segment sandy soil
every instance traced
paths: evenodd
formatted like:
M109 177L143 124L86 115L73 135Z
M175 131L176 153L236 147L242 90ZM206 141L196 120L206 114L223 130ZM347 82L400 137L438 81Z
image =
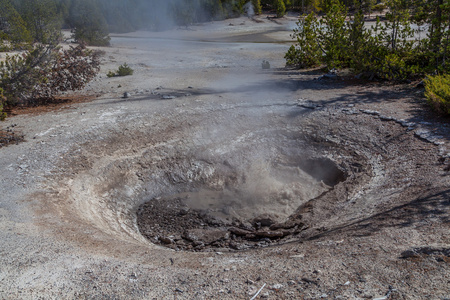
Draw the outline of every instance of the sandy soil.
M288 18L275 22L261 17L261 23L244 18L158 33L140 32L112 36L112 47L105 48L101 75L77 95L93 97L92 101L71 104L50 112L13 116L2 123L3 129L12 125L25 135L25 142L0 148L0 299L250 299L262 288L257 298L278 299L450 299L449 216L450 198L449 123L428 111L420 98L420 90L405 86L391 86L335 80L316 80L320 72L285 70L283 56L289 45L289 34L295 20ZM224 201L225 210L245 213L245 218L275 211L283 221L300 220L305 226L294 235L255 247L231 247L230 242L218 244L208 252L178 251L152 243L140 233L135 213L143 203L155 199L160 211L166 197L203 190L221 192L232 190L236 201ZM133 76L109 78L105 74L123 63L130 65L135 71ZM343 181L330 180L330 169L346 175ZM327 187L319 196L309 190L322 183ZM262 70L262 60L270 61L271 69Z

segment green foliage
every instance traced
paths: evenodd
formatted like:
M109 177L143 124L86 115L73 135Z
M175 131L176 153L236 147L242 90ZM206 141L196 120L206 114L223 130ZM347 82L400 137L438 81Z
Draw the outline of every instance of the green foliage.
M261 14L262 10L261 1L259 0L254 0L250 1L252 2L254 9L255 14Z
M123 65L119 66L117 74L119 76L123 76L132 75L134 72L134 70L125 63Z
M53 99L59 92L63 91L81 89L88 82L93 79L99 70L99 54L85 49L84 44L65 50L60 49L55 42L47 45L36 44L29 50L14 56L7 56L5 61L0 62L0 87L7 98L6 105L13 106L18 104L38 102L41 100Z
M324 18L321 19L319 23L320 28L327 28L327 30L319 31L320 35L320 45L326 55L322 58L329 69L347 67L349 58L348 53L348 36L349 32L346 26L346 20L347 10L345 6L337 0L331 0L330 7Z
M387 6L383 3L378 3L372 6L372 11L379 12L381 12L387 8Z
M329 69L344 67L348 66L350 62L349 50L352 45L349 41L354 40L354 48L359 49L359 42L356 35L350 37L345 20L347 11L344 5L337 1L333 0L327 14L319 21L313 12L306 17L300 19L297 23L298 28L294 29L293 37L297 39L297 45L290 48L285 57L288 66L313 67L325 63ZM352 26L357 26L359 23L354 22ZM321 28L328 28L322 31Z
M56 0L16 0L16 5L20 14L26 23L26 27L35 42L45 43L49 43L49 38L53 38L55 33L61 29L62 19L61 15L57 11L57 4Z
M117 76L116 72L110 70L109 72L108 70L107 77L113 77Z
M70 12L70 24L73 29L73 38L78 42L82 42L94 46L109 46L110 42L110 38L108 35L108 30L106 21L101 12L97 1L93 0L73 0Z
M285 56L286 61L288 66L311 67L318 66L322 61L322 51L319 42L319 36L320 32L319 27L319 22L313 13L312 13L304 18L300 18L297 24L298 27L294 29L293 38L297 39L297 44L291 46Z
M41 45L34 45L32 49L24 52L21 54L12 56L8 55L4 61L0 62L0 88L2 88L8 100L7 105L14 105L21 101L32 97L35 87L41 84L45 84L47 80L46 74L48 73L51 67L51 63L54 57L56 47L55 43L47 46Z
M0 121L3 121L6 117L6 113L2 110L4 109L4 105L6 102L6 96L5 98L3 94L3 90L4 89L0 88Z
M282 1L284 0L275 0L274 2L275 10L276 8L277 17L283 17L285 15L286 11L286 7L284 2Z
M429 104L439 113L443 115L450 116L450 75L448 74L446 75L442 75L430 76L426 78L425 83L425 95Z
M122 76L126 76L131 75L134 73L134 70L125 63L124 64L119 66L117 71L113 72L114 71L109 71L107 74L108 77Z
M4 24L5 28L0 28L0 39L8 40L13 48L22 48L23 44L29 43L32 40L30 32L26 29L26 24L22 17L16 10L12 4L10 0L0 0L0 5L1 9L0 12L0 16L5 22Z
M325 64L329 69L348 67L358 74L364 74L368 77L392 80L403 80L410 77L417 77L436 71L443 73L449 72L448 55L450 51L450 6L443 5L432 9L432 5L424 11L411 6L411 3L401 0L387 0L386 5L390 8L386 15L386 21L382 22L377 18L376 24L370 28L364 26L364 20L363 7L350 17L350 22L346 21L348 15L346 6L337 0L328 0L326 8L327 13L320 20L313 14L299 20L293 35L297 43L290 48L285 55L287 65L302 67L309 67ZM418 25L431 22L432 26L426 39L414 39L414 31L411 25L412 19ZM410 0L414 1L432 1L430 0ZM446 20L442 15L446 12Z
M61 92L81 89L96 76L100 69L100 52L87 49L84 44L80 44L80 45L66 49L58 49L54 55L54 60L51 61L51 67L46 76L45 84L36 85L33 94L33 98L40 98L53 99L57 94Z

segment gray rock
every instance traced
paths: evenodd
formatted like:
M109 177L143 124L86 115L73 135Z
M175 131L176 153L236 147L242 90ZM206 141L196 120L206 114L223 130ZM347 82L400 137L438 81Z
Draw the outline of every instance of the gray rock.
M394 120L394 118L387 116L383 115L379 115L379 118L384 121L390 121Z
M405 120L401 119L399 120L397 120L395 121L403 127L413 128L417 125L413 122L409 122Z
M361 109L360 111L365 114L372 115L374 115L379 116L380 114L380 112L372 110Z
M278 284L271 285L270 288L272 290L279 290L283 288L284 286L282 284L276 283Z
M274 217L268 214L263 214L259 216L254 218L252 222L253 224L260 223L261 226L269 227L275 223L274 218Z
M174 242L171 238L167 237L159 237L159 239L162 243L167 244L172 244Z
M300 99L297 101L299 101L297 105L301 107L311 109L315 109L321 107L322 107L322 105L318 103L316 103L312 101Z
M122 98L126 99L132 96L131 95L129 92L125 92L124 91L123 96Z
M432 132L426 129L420 128L422 129L417 129L414 134L415 134L415 136L421 139L434 144L437 145L441 145L444 143L441 141L440 140L444 137L436 135Z
M185 239L195 243L199 243L210 244L216 241L223 240L225 240L229 238L229 232L221 230L207 229L190 229L185 232L183 236Z
M345 114L349 115L353 115L358 114L358 111L354 110L356 109L351 109L345 108L341 110L343 111L342 112Z
M317 80L336 80L338 79L338 75L334 74L325 74L323 75L318 77Z

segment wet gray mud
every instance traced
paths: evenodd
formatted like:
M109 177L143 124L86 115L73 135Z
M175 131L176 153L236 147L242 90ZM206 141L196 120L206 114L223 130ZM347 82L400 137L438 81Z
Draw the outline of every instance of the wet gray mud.
M209 156L207 161L199 161L189 162L195 169L184 173L167 173L172 183L190 182L182 193L170 195L162 195L147 202L138 209L137 222L141 233L153 242L177 250L209 251L213 249L224 251L228 249L240 250L267 246L292 240L306 227L298 211L299 207L310 200L326 193L338 183L345 181L349 162L341 161L339 166L328 157L339 159L344 154L331 144L327 146L309 142L305 138L295 133L274 128L268 128L261 131L253 131L250 140L236 144L233 150L225 156L216 149L207 149L216 155ZM226 147L221 151L228 152ZM356 163L351 158L350 163Z

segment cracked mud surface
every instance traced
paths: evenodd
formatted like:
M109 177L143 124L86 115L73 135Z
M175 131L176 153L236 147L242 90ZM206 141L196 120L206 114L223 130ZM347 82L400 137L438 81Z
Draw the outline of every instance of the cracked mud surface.
M449 124L426 110L418 96L401 86L360 85L339 81L318 81L319 72L285 70L283 56L288 46L290 21L287 17L280 25L264 19L262 24L240 19L200 26L191 31L177 30L164 33L137 33L113 36L111 48L106 48L101 76L81 93L98 97L90 102L73 104L65 109L36 115L15 116L3 123L25 134L25 142L1 148L0 257L0 299L20 299L250 299L264 285L258 298L277 299L445 299L450 298L449 234L450 191L449 168ZM104 74L125 62L136 70L133 76L109 79ZM263 58L271 63L272 70L261 70ZM124 92L131 93L129 98L121 98Z

